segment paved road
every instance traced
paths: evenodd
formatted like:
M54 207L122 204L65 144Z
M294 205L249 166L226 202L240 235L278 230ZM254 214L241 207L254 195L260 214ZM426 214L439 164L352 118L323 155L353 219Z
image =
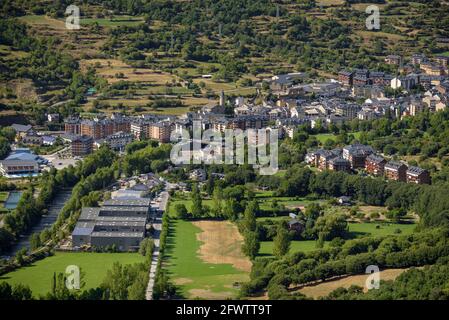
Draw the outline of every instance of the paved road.
M30 241L32 234L40 232L49 227L55 223L61 210L70 197L72 193L71 189L66 189L60 191L55 197L49 207L47 215L42 216L38 224L34 226L31 230L24 234L20 236L20 240L12 247L5 257L9 256L10 257L14 256L19 250L25 247L29 250L30 248Z
M162 220L161 216L158 216L153 224L153 228L155 229L153 236L154 242L154 249L152 257L149 275L149 281L147 287L146 296L146 300L153 300L153 291L156 274L158 262L160 255L160 235L162 227ZM169 195L167 191L163 191L160 195L161 200L159 204L159 209L165 212L168 203Z

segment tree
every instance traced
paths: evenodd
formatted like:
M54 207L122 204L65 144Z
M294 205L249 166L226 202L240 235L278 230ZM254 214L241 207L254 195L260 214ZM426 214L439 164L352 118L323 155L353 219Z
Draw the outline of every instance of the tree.
M166 169L167 165L166 161L160 160L155 160L153 161L152 161L150 166L152 171L156 173L162 172L162 171Z
M197 184L194 184L192 188L192 217L195 218L199 218L203 216L204 212L203 206L202 203L202 198Z
M147 285L148 284L143 281L134 281L128 290L128 299L126 300L145 300L146 289Z
M177 218L182 219L184 220L188 218L189 216L186 206L184 204L178 203L175 207L175 211Z
M12 289L10 284L4 281L0 283L0 300L11 300L12 298Z
M285 224L282 224L278 226L278 227L276 236L274 237L273 244L274 245L273 250L273 254L279 258L283 257L286 253L287 254L290 248L290 238Z
M32 300L32 292L30 288L28 286L20 284L16 284L13 288L12 293L13 300Z
M243 253L252 259L254 259L257 255L259 251L260 247L260 243L258 239L258 236L256 232L255 232L248 231L244 233L244 242L242 246L242 249Z
M222 203L223 199L223 191L221 187L220 186L216 186L214 189L212 198L213 202L212 207L212 212L216 218L222 216L223 212L223 207Z
M142 240L139 247L139 253L143 256L147 257L152 255L154 247L154 244L153 239L147 238L146 238Z
M321 216L316 220L315 229L316 234L323 238L323 240L331 240L337 237L341 238L345 237L348 231L348 225L345 216L341 214L328 214L330 215Z
M0 136L0 160L5 158L9 153L11 151L10 144L7 138Z
M249 202L245 209L243 221L243 225L246 231L251 232L257 231L256 230L256 214L258 210L258 205L257 201L252 201L250 202Z
M16 254L15 258L16 262L20 265L23 265L24 261L24 257L25 257L27 253L27 249L25 248L21 248Z
M30 239L30 247L32 251L33 251L40 247L41 245L40 234L38 233L33 233Z
M206 182L204 187L204 191L210 196L211 196L214 190L215 180L213 175L211 174L209 174L208 180Z

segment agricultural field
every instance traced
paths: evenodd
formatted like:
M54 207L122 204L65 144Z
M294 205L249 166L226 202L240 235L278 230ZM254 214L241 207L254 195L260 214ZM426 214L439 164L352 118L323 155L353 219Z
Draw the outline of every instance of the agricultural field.
M168 271L170 279L178 288L177 292L184 298L223 299L236 297L239 289L239 284L249 280L249 272L251 268L251 263L248 258L244 256L240 249L243 241L242 237L239 233L236 226L227 221L197 221L193 222L178 220L173 220L170 224L170 230L163 264L163 268Z
M37 261L31 265L23 267L15 271L0 276L0 281L5 281L11 284L16 284L20 283L28 285L32 291L35 297L45 294L50 291L52 280L54 273L64 273L67 266L72 265L76 265L80 267L81 271L85 276L84 280L85 284L84 289L94 288L100 285L106 274L107 270L109 270L114 262L119 262L122 264L131 264L143 262L145 258L137 253L65 253L57 252L54 256L48 257L42 260Z
M106 18L80 18L80 25L90 25L97 24L102 27L109 27L113 28L123 26L135 26L144 23L143 17L138 17L122 15L120 16L114 16Z

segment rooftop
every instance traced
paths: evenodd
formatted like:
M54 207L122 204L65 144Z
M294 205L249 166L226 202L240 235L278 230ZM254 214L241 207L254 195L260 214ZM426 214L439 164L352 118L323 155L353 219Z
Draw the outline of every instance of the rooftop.
M32 126L30 125L14 124L12 124L11 127L17 132L26 132L32 129Z
M426 170L419 167L414 166L410 166L407 171L407 174L415 176L417 176L421 174L426 172Z
M152 200L147 198L131 199L123 199L117 198L119 199L111 199L104 201L103 206L108 207L120 207L124 206L133 207L141 207L150 206L151 201Z
M101 232L94 231L96 232L92 232L91 237L104 238L119 238L117 237L124 238L143 238L145 233L141 232L109 232L99 231Z
M397 170L401 167L406 165L405 164L397 161L390 161L385 165L385 169L388 169Z
M371 162L377 163L381 163L382 162L386 160L382 157L382 156L374 154L372 154L368 156L367 159L368 160Z

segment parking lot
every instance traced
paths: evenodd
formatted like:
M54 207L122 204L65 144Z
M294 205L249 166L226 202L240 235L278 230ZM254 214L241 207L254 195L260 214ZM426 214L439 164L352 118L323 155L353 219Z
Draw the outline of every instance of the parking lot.
M70 165L75 165L77 161L81 160L80 158L76 157L72 157L71 154L70 148L66 148L64 149L59 151L53 154L49 155L43 155L41 156L49 161L50 161L52 166L59 170L67 167Z

